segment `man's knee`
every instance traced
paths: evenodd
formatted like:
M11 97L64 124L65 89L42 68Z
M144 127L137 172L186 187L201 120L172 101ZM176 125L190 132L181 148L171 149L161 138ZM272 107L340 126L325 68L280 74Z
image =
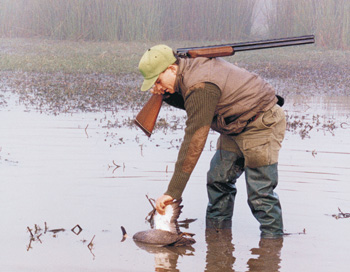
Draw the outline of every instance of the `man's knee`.
M211 161L210 168L207 174L207 184L211 184L215 182L225 183L234 181L243 173L244 159L237 156L239 155L232 152L223 150L217 150L214 156Z

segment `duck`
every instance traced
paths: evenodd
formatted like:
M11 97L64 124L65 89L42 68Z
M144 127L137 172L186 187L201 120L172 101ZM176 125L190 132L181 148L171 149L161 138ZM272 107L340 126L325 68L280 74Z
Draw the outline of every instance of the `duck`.
M166 206L164 215L159 214L156 210L152 204L153 209L149 215L150 215L149 221L152 229L138 232L133 235L133 240L138 244L146 244L150 246L158 247L175 246L173 247L185 246L189 246L195 243L194 234L180 231L178 219L182 211L183 205L181 205L182 199L178 199L180 200L175 200Z

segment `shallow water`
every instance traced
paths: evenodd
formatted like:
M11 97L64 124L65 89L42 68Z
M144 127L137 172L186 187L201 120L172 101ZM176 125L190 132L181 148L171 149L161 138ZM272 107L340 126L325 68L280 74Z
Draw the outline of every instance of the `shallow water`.
M2 271L340 271L348 271L347 259L350 248L350 218L337 219L331 215L339 214L338 207L344 212L350 212L350 136L350 99L346 97L322 98L289 98L284 108L291 120L303 120L297 127L290 127L281 151L279 165L280 181L276 191L281 199L286 236L282 243L277 241L267 243L259 239L258 224L251 214L247 204L244 176L237 181L237 194L232 232L222 233L210 233L205 230L205 210L207 202L205 179L210 160L215 151L216 133L210 133L205 149L193 173L183 196L184 209L179 219L198 218L185 231L195 233L196 242L192 247L179 249L144 249L135 244L131 237L135 232L149 228L145 218L152 209L145 195L156 198L164 192L172 173L183 134L182 130L157 131L149 140L138 128L109 128L108 123L116 118L132 118L136 112L109 112L48 115L20 105L15 94L3 93L7 105L0 108L0 210L1 217L0 232L0 266ZM163 108L159 116L170 119L173 115L182 116L183 112L173 111ZM124 226L129 236L123 243L120 226ZM83 230L78 236L70 230L78 224ZM65 228L55 234L49 230ZM34 237L33 241L27 227L31 228ZM35 232L35 224L42 229Z

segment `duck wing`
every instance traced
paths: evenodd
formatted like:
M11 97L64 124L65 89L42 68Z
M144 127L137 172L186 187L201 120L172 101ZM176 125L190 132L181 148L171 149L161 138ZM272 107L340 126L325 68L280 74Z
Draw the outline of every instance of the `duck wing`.
M181 233L179 227L178 223L178 219L181 213L183 206L181 205L182 199L179 199L166 206L164 215L160 215L157 211L155 214L153 219L154 221L154 228L156 229L168 231L174 233L179 234Z

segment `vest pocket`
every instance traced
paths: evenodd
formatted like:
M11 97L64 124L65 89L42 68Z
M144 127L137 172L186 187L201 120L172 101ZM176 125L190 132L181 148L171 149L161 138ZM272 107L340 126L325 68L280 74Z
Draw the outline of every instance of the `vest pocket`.
M263 127L267 128L271 128L275 126L276 126L276 124L284 118L284 112L282 108L277 105L274 106L274 107L264 113L262 116L261 122Z

